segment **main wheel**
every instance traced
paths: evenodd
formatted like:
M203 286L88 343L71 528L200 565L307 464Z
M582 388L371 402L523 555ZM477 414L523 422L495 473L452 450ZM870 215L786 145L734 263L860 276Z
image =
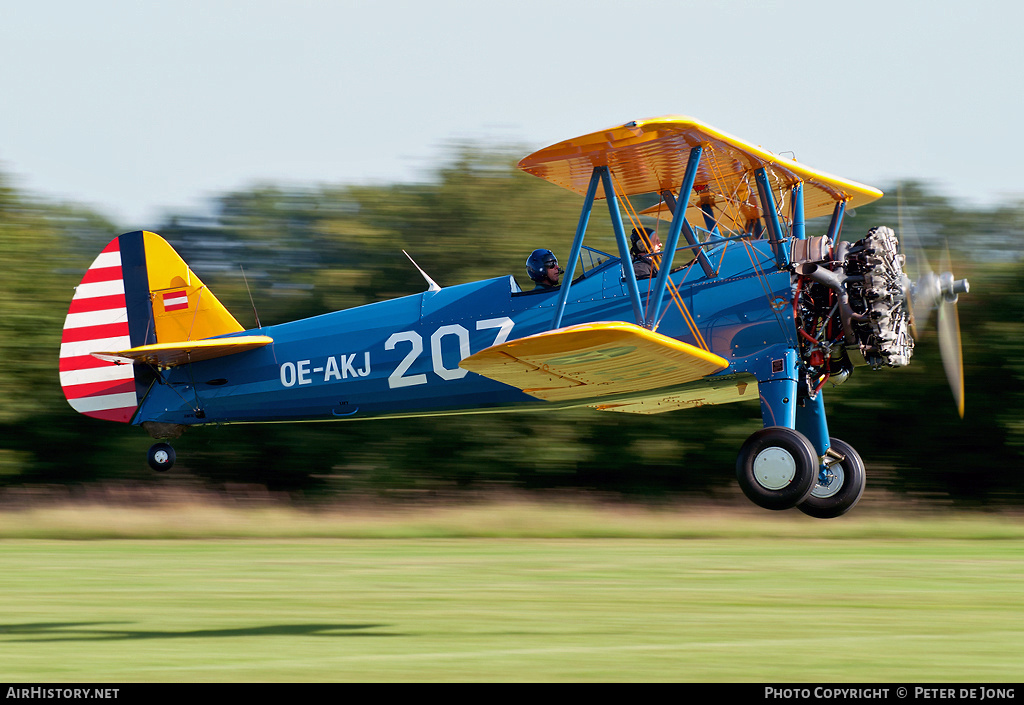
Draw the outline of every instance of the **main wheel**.
M174 464L176 457L173 447L169 443L160 442L151 446L149 450L147 459L150 466L153 470L161 472L169 470Z
M797 505L806 499L814 487L818 477L818 458L811 442L801 433L785 427L775 426L764 428L750 436L742 446L737 461L737 477L741 488L746 496L757 505L769 510L784 510Z
M844 456L844 460L830 466L824 478L819 477L818 481L805 501L797 506L799 510L810 516L818 518L834 518L846 513L858 502L862 495L866 484L866 473L863 461L857 452L848 444L832 437L830 441L832 449Z

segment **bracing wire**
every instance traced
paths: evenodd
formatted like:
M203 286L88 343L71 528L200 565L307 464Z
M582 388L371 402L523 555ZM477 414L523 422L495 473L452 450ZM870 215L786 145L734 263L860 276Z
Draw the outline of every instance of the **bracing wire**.
M248 283L246 275L244 271L244 267L240 263L239 265L247 291L254 313L257 329L262 329L255 304Z
M192 319L187 337L186 338L186 342L191 340L195 322L199 311L201 301L202 293L204 287L200 287L197 291L197 297L195 309L193 313Z
M665 278L671 296L691 333L700 346L706 351L710 350L700 331L671 278ZM652 249L650 241L639 221L639 217L614 174L611 175L615 179L617 188L622 194L622 199L626 202L627 215L633 227L638 233L645 244L649 253ZM661 258L659 254L651 252L651 254L656 266L660 268L661 264ZM648 292L651 288L649 283Z
M789 339L789 332L778 311L772 304L772 297L770 289L766 284L766 276L757 261L752 247L746 239L739 240L743 245L771 309L785 337ZM750 174L748 170L736 183L731 193L725 197L726 208L722 209L723 215L731 216L734 224L739 224L742 216L741 203L746 201L739 198L739 188L744 185L750 190ZM712 152L709 166L716 180L720 183L726 183ZM777 204L781 204L783 199L775 199ZM721 229L722 223L716 220ZM777 209L782 206L777 205Z

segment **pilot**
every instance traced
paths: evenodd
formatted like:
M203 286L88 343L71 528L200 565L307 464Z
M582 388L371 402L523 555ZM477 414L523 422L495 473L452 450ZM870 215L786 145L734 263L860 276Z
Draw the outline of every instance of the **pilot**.
M631 247L630 251L634 272L636 279L649 279L657 273L657 269L653 261L653 254L661 252L662 244L655 230L645 227L639 230L634 228L631 234Z
M559 286L559 278L564 270L559 267L557 259L551 251L546 249L536 249L531 254L526 262L527 274L536 284L534 291L550 290Z

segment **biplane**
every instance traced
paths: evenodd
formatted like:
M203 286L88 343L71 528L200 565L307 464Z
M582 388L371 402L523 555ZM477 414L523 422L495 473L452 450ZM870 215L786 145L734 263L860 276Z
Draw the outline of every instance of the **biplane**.
M155 439L147 460L158 471L174 465L173 439L190 427L211 424L344 420L588 407L601 412L655 414L748 400L759 401L763 424L739 449L736 474L743 492L760 507L777 510L795 507L816 518L838 517L856 504L865 486L865 464L852 446L830 435L822 399L826 388L843 382L855 369L907 366L913 353L912 316L937 307L957 404L963 414L963 381L954 304L968 284L946 272L909 279L899 241L891 228L875 227L853 242L840 238L846 212L883 196L876 188L824 173L751 144L687 117L672 116L627 123L555 144L521 159L520 169L583 196L582 209L560 287L524 292L511 275L441 288L431 280L423 293L245 331L167 242L150 231L117 236L98 256L78 286L65 322L60 355L60 382L73 409L92 417L140 426ZM663 248L652 255L651 277L636 278L625 220L650 247L642 221L658 220ZM584 244L593 207L605 200L616 244L611 254ZM825 235L807 236L806 221L829 217ZM637 212L630 199L644 195L655 205Z

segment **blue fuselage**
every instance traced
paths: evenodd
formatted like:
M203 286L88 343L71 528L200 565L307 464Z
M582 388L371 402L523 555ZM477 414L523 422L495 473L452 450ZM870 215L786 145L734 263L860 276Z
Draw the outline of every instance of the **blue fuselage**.
M454 286L246 332L271 336L275 343L264 348L166 370L151 387L132 423L150 421L188 425L211 423L342 420L392 416L495 411L552 406L517 389L459 368L460 360L492 345L552 329L558 298L557 291L520 292L510 276ZM718 274L707 278L698 266L688 265L672 273L671 279L711 351L730 361L730 367L720 375L747 373L761 381L773 376L765 361L770 350L796 348L790 275L775 268L774 255L765 240L720 245L707 253ZM619 259L613 257L577 278L571 287L561 326L600 321L636 321ZM690 344L698 344L677 305L669 301L656 331ZM642 303L652 306L645 295L653 280L639 281Z

